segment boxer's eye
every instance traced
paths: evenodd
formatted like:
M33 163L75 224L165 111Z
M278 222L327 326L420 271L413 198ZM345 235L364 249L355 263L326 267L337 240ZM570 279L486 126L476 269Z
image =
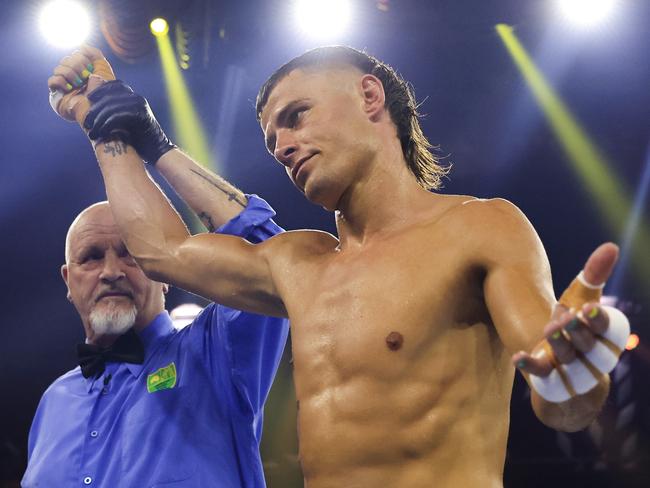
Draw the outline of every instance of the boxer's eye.
M297 126L300 122L307 110L307 107L299 107L291 111L287 120L287 125L292 128Z

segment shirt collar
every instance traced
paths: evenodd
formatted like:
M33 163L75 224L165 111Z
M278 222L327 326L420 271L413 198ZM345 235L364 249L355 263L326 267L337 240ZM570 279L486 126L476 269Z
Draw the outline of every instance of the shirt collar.
M125 366L135 378L139 376L144 366L160 342L162 340L172 334L175 330L173 323L167 311L165 310L159 314L143 329L137 333L143 344L145 352L143 364L125 363L107 363L106 368L106 373L112 373L120 366ZM100 378L93 376L88 378L84 378L86 382L87 391L90 392L95 381Z
M143 364L124 363L129 370L135 377L139 376L142 369L161 341L170 335L175 331L172 321L167 311L165 310L153 318L153 321L138 333L144 347L145 355Z

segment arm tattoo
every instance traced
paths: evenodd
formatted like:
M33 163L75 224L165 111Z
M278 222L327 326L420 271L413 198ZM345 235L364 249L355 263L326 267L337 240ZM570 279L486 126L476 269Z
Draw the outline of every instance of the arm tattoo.
M209 183L223 193L227 195L229 201L234 201L242 207L245 208L247 204L243 197L243 195L221 179L208 174L204 174L200 172L190 168L190 172L191 171Z
M215 232L216 228L213 223L211 217L208 213L204 212L201 212L198 216L202 221L206 227L210 232Z
M127 154L127 144L120 141L108 141L110 142L105 142L103 152L106 154L110 153L114 157L117 155Z

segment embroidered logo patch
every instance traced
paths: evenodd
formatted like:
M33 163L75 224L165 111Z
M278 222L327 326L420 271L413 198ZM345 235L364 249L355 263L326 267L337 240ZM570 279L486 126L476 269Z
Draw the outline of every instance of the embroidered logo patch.
M175 364L173 362L168 365L159 369L153 373L148 375L147 380L147 391L151 393L162 390L172 388L176 385L177 375Z

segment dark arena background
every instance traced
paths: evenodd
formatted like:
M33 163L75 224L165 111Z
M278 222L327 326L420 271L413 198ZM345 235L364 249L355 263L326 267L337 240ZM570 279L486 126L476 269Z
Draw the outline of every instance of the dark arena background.
M299 1L277 0L222 1L218 0L79 0L88 13L87 42L102 49L118 75L146 97L172 140L243 190L264 196L277 211L277 222L287 229L316 228L334 232L333 216L305 201L265 150L253 105L258 87L277 66L310 48L327 44L344 44L363 49L394 66L415 88L426 134L453 168L441 192L507 198L521 208L539 232L549 257L556 294L565 288L594 247L609 239L621 245L621 260L605 291L608 300L628 313L634 335L612 377L613 390L602 413L588 429L574 434L558 433L543 426L533 415L524 381L517 375L511 405L511 425L504 476L505 487L650 487L650 216L647 191L650 185L650 0L428 0L357 0L320 2L329 7L349 8L334 15L331 26L325 13L299 19ZM81 41L60 47L46 23L47 0L3 0L0 4L1 75L4 79L0 115L1 328L0 363L0 487L18 486L26 465L27 435L40 395L53 380L76 365L74 345L83 340L83 330L60 275L67 226L81 209L106 197L92 149L77 126L63 121L50 109L46 82L54 66ZM292 381L291 350L288 346L267 405L262 454L269 487L291 488L303 486L297 457L296 410ZM184 303L206 303L178 288L168 294L169 311ZM156 16L166 19L169 32L154 38L149 25ZM173 200L193 230L202 231L181 202Z

